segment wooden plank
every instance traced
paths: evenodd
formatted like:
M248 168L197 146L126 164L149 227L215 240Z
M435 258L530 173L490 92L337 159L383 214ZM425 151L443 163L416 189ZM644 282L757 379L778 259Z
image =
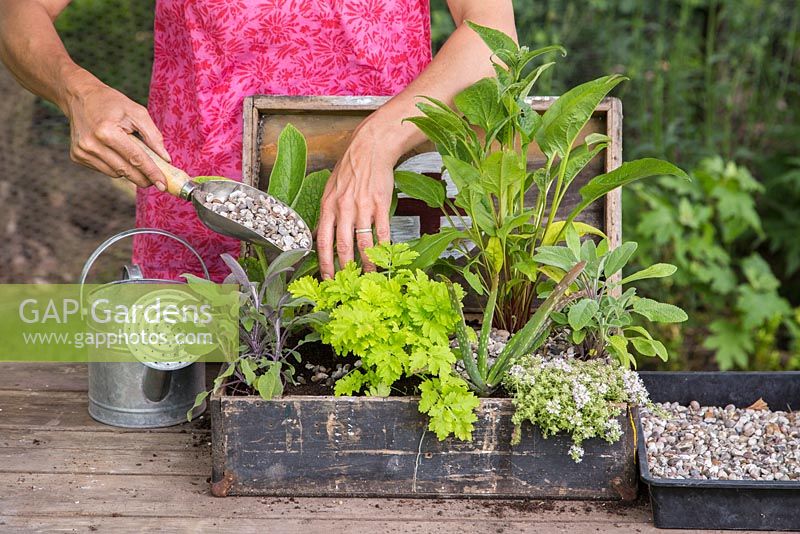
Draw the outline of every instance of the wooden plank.
M443 520L439 518L411 522L393 519L355 520L322 518L306 519L280 518L279 523L273 522L266 526L263 519L254 519L244 516L227 521L213 518L135 518L100 516L57 518L39 516L31 517L0 517L0 526L7 529L29 531L60 531L67 527L74 530L102 531L137 534L144 532L184 533L189 532L210 532L225 529L234 529L239 532L279 532L283 534L307 534L311 532L346 532L350 534L396 534L412 532L416 534L465 533L484 534L495 534L503 532L524 532L532 534L568 533L573 534L598 534L598 525L588 518L585 523L565 523L561 521L529 523L504 519L496 519L490 522L475 523L467 519ZM633 525L625 524L601 523L603 534L626 534L631 532ZM636 533L655 533L660 532L651 525L635 524ZM670 532L678 533L690 531L672 530Z
M613 140L606 150L605 173L621 167L623 146L622 139L622 126L623 114L621 101L617 98L608 98L609 108L607 115L607 135ZM607 194L605 202L605 231L609 241L610 248L615 248L621 244L622 238L622 203L621 188L618 188Z
M562 497L604 499L633 498L636 490L633 433L626 416L619 417L624 437L614 445L598 439L586 441L583 461L578 465L566 455L572 442L563 435L544 439L535 427L524 424L521 444L511 447L513 407L508 399L482 399L471 443L450 438L441 442L427 430L427 419L419 413L415 398L313 397L287 397L269 402L250 397L214 397L211 402L213 442L213 480L219 483L214 492L223 495L390 496L495 496Z
M242 148L243 152L242 169L243 183L252 183L258 172L258 164L250 156L255 150L258 144L257 141L259 114L255 108L253 99L246 98L243 103L243 143Z
M0 473L60 473L67 474L90 473L116 475L183 475L208 476L210 465L208 454L210 447L207 441L197 442L199 446L180 451L164 451L160 449L158 441L152 438L149 446L137 449L101 451L91 448L45 448L38 446L27 448L0 448ZM85 432L83 439L77 440L76 445L87 444L90 437Z
M84 430L98 432L128 432L136 430L122 429L105 425L94 420L88 414L86 392L60 391L26 391L0 390L0 430L13 430L23 428L34 430ZM177 433L190 431L208 432L206 415L202 415L193 422L159 429L150 429L149 432L170 432Z
M0 389L16 390L51 391L87 391L87 364L66 364L57 362L35 363L11 362L0 362L0 376L4 377L0 385Z
M490 522L502 518L515 523L561 523L642 524L649 521L648 510L640 503L633 506L601 502L541 501L406 499L262 498L217 499L209 494L205 477L193 476L22 474L1 473L0 483L4 489L0 496L0 509L5 516L40 516L63 517L117 514L121 517L142 518L208 518L231 519L242 518L279 520L292 519L365 520L390 518L401 523L432 519L443 522L463 520Z
M72 449L77 448L97 454L113 456L115 451L126 450L155 450L176 452L188 451L201 445L205 447L209 445L209 432L205 429L191 429L184 432L167 432L146 430L111 432L80 430L34 430L26 428L23 429L4 429L0 435L0 453L6 448Z

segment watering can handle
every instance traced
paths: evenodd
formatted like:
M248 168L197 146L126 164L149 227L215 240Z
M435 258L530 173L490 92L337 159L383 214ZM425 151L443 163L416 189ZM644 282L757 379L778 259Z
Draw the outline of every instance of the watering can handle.
M92 266L97 259L104 251L117 242L134 235L146 234L159 235L171 238L177 241L186 247L198 260L202 268L205 278L210 280L210 276L207 268L200 254L186 241L178 236L166 231L154 228L139 228L125 231L115 235L109 238L96 248L87 260L82 270L80 277L80 294L81 302L83 302L83 287L89 272Z

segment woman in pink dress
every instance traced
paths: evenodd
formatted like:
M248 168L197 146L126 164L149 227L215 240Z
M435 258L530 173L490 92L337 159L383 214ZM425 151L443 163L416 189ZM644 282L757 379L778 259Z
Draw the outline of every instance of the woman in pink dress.
M156 152L193 175L219 175L241 181L242 99L251 94L325 95L395 95L391 100L362 122L333 173L324 194L317 241L322 276L332 276L335 253L341 266L354 259L354 251L372 246L372 233L354 231L373 227L379 241L389 240L389 208L393 184L392 169L400 156L424 139L414 126L401 120L415 114L416 95L429 95L447 101L470 83L493 73L487 48L463 22L470 20L515 35L511 0L449 0L448 4L457 28L435 58L431 61L428 0L156 0L154 63L148 110L103 83L70 59L52 24L70 0L4 0L0 2L0 57L23 86L58 105L71 122L71 159L108 175L129 180L137 185L137 226L164 228L185 238L205 257L216 280L224 276L226 270L219 257L222 252L237 254L238 243L207 230L197 219L190 205L164 192L163 175L128 136L136 132ZM169 241L150 236L141 236L134 244L134 259L148 276L173 279L199 268L186 250Z

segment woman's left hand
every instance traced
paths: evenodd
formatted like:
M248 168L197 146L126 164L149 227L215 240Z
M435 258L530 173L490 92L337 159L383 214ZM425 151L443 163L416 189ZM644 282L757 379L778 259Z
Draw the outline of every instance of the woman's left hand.
M322 198L317 240L320 269L323 279L331 278L334 273L334 242L341 268L354 259L354 249L358 249L365 271L374 270L374 266L365 255L364 250L374 245L373 227L378 243L390 241L389 214L394 184L393 167L399 156L390 149L391 144L382 132L386 132L374 115L361 123L354 133L349 145L328 181Z

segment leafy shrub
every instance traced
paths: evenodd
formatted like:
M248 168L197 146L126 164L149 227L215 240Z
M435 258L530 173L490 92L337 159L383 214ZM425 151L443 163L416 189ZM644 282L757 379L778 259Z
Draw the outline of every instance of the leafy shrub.
M778 276L783 280L790 280L800 272L800 216L797 209L800 204L800 156L777 156L760 162L758 172L763 177L763 190L757 199L758 211L761 216L765 239L762 246L775 262L774 267L779 270ZM797 283L786 292L797 294Z
M551 269L542 269L556 280L561 280L567 270L581 260L586 266L575 282L575 292L569 295L569 302L562 310L551 314L555 323L564 326L569 325L570 338L581 350L581 357L604 357L610 352L625 369L638 364L629 347L642 355L650 357L658 356L662 361L667 361L668 355L666 348L661 341L655 339L647 329L634 323L634 316L658 323L674 323L686 321L688 317L683 310L673 305L638 296L636 287L629 287L622 293L622 285L641 280L670 277L676 270L674 265L663 263L655 264L620 279L618 275L636 251L637 243L629 241L610 251L606 240L602 240L598 246L591 240L580 242L575 230L567 232L567 246L541 247L535 259Z
M296 314L298 309L309 304L308 300L293 296L287 292L287 279L306 254L305 250L289 250L278 255L261 274L260 281L251 280L241 265L227 253L221 257L232 271L224 283L239 284L239 315L238 350L229 355L227 364L215 379L211 391L203 391L197 395L194 405L187 414L190 419L193 409L200 405L212 391L221 391L227 388L247 393L256 392L264 399L268 400L281 395L287 382L295 384L295 368L292 362L301 363L301 356L298 350L305 342L313 340L313 336L297 341L298 335L312 325L324 319L324 314L316 313ZM191 275L186 275L189 284L202 294L203 287L214 283Z
M744 167L715 157L704 159L692 173L693 182L677 182L667 179L657 181L655 187L646 188L631 187L627 203L636 207L635 223L625 230L626 235L632 236L641 244L640 255L644 263L672 260L678 267L677 275L659 284L648 284L648 291L664 299L671 299L687 311L692 319L682 334L672 337L675 350L686 353L698 344L711 351L721 369L768 368L795 367L800 360L779 350L780 338L797 333L796 313L779 291L780 283L763 257L754 250L753 242L765 234L756 207L756 196L764 189Z
M561 50L557 45L534 50L518 45L502 32L467 22L491 49L496 76L478 81L454 97L456 110L433 98L417 105L423 115L409 119L434 143L457 190L453 202L445 195L444 183L413 172L398 173L396 187L405 194L441 209L451 224L434 235L424 235L413 244L419 255L413 266L424 269L432 267L461 274L477 294L487 296L476 360L463 342L461 353L473 388L484 395L496 389L511 360L534 349L546 333L551 313L558 308L560 298L583 265L577 265L566 282L534 313L532 309L537 290L544 277L535 255L537 250L561 242L566 230L603 235L600 230L574 220L589 206L614 189L640 179L663 174L686 176L680 169L667 162L650 158L627 162L607 173L595 177L580 189L580 201L563 221L556 221L556 215L574 178L611 142L606 135L591 134L577 147L576 141L600 101L624 79L611 75L579 85L560 96L541 117L525 99L538 79L553 63L546 63L527 71L532 61L544 54ZM491 368L487 364L487 341L492 324L517 333ZM535 145L547 156L544 168L528 171L528 151ZM442 251L451 246L466 259L466 266L441 258ZM537 201L526 206L525 196L532 190Z

